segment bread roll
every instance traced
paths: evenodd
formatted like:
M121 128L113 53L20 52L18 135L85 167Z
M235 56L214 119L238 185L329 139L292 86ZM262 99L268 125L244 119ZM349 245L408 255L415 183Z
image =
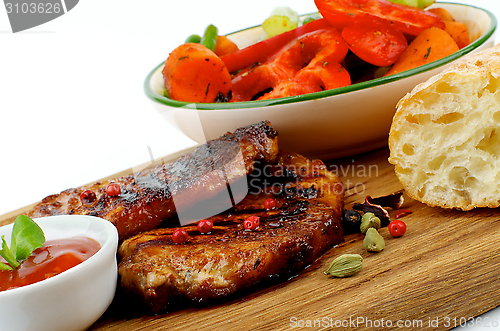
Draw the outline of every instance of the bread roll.
M477 54L467 56L439 74L416 86L413 90L400 100L391 126L389 140L390 155L389 162L395 166L395 172L409 196L428 205L469 210L478 207L498 207L500 203L500 45Z

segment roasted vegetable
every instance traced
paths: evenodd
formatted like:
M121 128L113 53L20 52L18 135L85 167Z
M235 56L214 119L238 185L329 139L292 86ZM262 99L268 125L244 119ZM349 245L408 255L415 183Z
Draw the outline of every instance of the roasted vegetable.
M296 29L286 32L241 49L238 51L222 57L222 59L230 72L235 72L242 69L263 61L270 55L278 50L294 39L299 37L307 33L321 29L330 27L329 23L323 19L316 20L301 26Z
M239 47L227 37L222 35L219 35L216 42L215 51L214 51L219 57L233 53L239 50Z
M202 38L201 37L201 36L194 34L192 35L190 35L187 39L186 37L185 43L200 43Z
M457 44L457 45L460 49L466 46L470 43L470 38L467 26L463 23L454 21L445 21L445 30L454 40Z
M459 50L457 43L453 39L446 31L438 28L431 28L424 31L411 42L407 49L395 63L391 69L386 75L390 75L415 68L450 55Z
M218 29L213 25L209 25L206 29L204 34L202 38L201 39L200 44L201 44L206 47L212 51L215 51L215 49L217 41L218 33Z
M194 102L215 102L227 99L231 88L231 77L226 67L219 57L213 52L201 44L192 43L188 43L179 46L170 54L165 63L163 73L166 91L170 98L181 101Z
M402 5L395 4L388 1L382 0L314 0L319 11L326 20L334 27L341 29L354 22L363 23L369 23L375 20L383 20L389 23L402 32L412 36L417 36L424 30L431 27L435 27L444 29L444 23L440 18L433 14L420 9Z
M347 42L349 49L361 59L376 66L383 67L392 65L400 56L408 46L407 41L403 33L393 27L389 24L382 21L379 22L375 21L368 24L354 23L345 27L342 31L342 37Z
M434 0L388 0L391 2L404 5L420 8L422 9L427 7L434 3L436 1Z
M277 35L294 29L298 27L299 21L299 17L297 13L288 7L278 7L274 9L269 18L268 18L263 22L262 27L266 35L266 38L272 37Z

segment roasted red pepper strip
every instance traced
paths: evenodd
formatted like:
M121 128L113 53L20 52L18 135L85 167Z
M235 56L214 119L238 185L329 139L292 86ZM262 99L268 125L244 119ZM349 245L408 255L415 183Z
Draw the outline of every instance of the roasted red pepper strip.
M315 3L320 13L332 26L341 29L350 24L355 22L366 23L381 19L392 24L395 28L408 35L416 36L426 29L432 27L436 27L441 29L445 29L445 23L437 16L432 13L413 7L396 4L385 0L315 0Z
M400 56L408 46L407 41L403 33L388 24L384 22L373 22L369 24L354 23L347 26L342 30L342 36L353 53L363 60L376 66L383 67L392 65Z
M337 29L331 27L324 29L319 29L305 34L293 40L264 60L261 64L248 67L235 74L232 80L232 102L267 99L271 99L316 92L350 84L350 77L346 70L343 70L339 63L343 61L348 51L348 47ZM259 98L262 93L266 94Z
M304 34L320 29L330 27L330 24L324 19L319 19L301 26L295 29L278 35L241 49L235 52L221 57L226 66L231 73L265 60L270 55L284 46L292 40Z

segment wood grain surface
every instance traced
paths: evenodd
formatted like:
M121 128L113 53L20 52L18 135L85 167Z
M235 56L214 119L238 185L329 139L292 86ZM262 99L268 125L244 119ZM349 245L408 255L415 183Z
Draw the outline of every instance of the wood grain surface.
M447 330L500 305L500 219L497 209L479 209L467 212L428 207L405 196L404 208L413 212L403 218L407 225L407 233L399 238L391 238L386 226L379 231L386 241L386 247L380 254L363 251L361 234L348 235L342 244L330 250L295 278L279 283L263 284L225 300L155 316L137 315L125 297L118 296L108 310L89 330L97 330L285 330L289 329L378 330L400 329L411 330ZM377 197L403 190L387 160L388 148L357 157L327 162L330 169L338 174L346 185L346 209L354 202L362 202L366 195ZM364 259L363 269L353 277L340 279L327 276L323 273L335 257L345 253L360 253ZM0 225L10 223L16 215L28 209L28 207L0 217ZM392 219L395 211L388 209Z

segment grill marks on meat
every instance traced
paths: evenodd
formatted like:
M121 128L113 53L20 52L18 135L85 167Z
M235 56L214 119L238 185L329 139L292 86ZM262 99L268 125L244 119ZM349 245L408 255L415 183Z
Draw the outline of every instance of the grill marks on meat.
M343 205L343 187L338 177L329 172L321 161L310 161L299 155L281 151L275 164L261 165L249 178L250 186L256 185L247 197L234 207L226 212L210 218L214 224L211 234L200 234L194 225L185 227L190 235L188 241L183 244L175 244L172 240L173 228L163 228L149 231L124 241L119 249L119 271L122 287L141 299L154 313L169 309L170 304L187 299L192 302L202 302L208 299L220 298L273 277L289 277L297 274L335 244L341 242L342 232L340 225ZM260 216L260 227L253 231L244 230L243 221L251 215ZM264 200L273 196L277 203L277 208L269 211L263 209Z
M234 183L244 178L254 170L255 162L275 162L278 153L277 134L269 122L262 122L254 125L238 129L233 133L228 133L199 147L191 153L183 156L176 161L148 168L140 172L113 180L100 182L66 190L60 193L46 197L26 215L33 218L55 215L74 214L97 216L109 220L117 227L120 238L125 239L138 233L158 227L167 219L175 218L179 209L187 209L199 201L213 197L226 189L228 184ZM97 199L90 205L82 205L79 194L88 189L95 191ZM110 197L104 192L110 183L120 184L122 192L119 196Z

